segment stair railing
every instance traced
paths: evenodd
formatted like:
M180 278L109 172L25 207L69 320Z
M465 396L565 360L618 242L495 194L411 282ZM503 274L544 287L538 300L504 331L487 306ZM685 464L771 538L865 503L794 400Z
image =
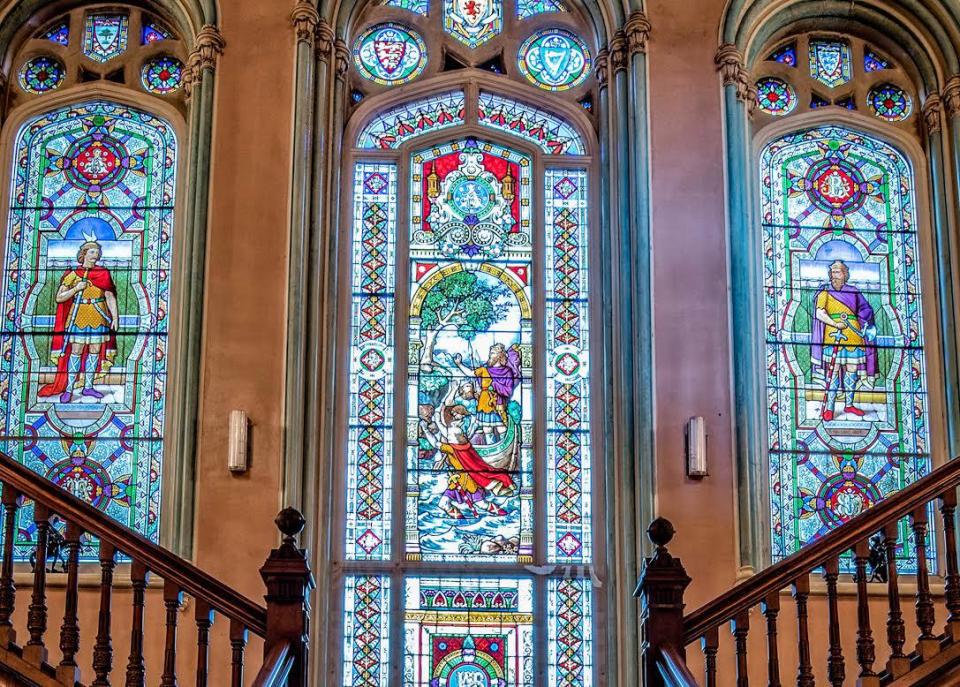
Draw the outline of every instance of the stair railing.
M229 622L230 687L243 687L245 651L250 632L264 640L264 658L254 687L303 687L307 686L309 594L314 584L305 553L295 542L305 523L299 512L288 507L275 520L283 536L281 545L272 551L260 571L267 590L265 608L185 560L113 520L105 514L13 460L0 453L0 500L3 510L2 555L0 566L0 665L40 687L124 684L128 687L142 687L145 682L144 644L145 600L150 575L163 579L164 628L151 630L150 635L165 637L160 687L175 687L182 678L178 673L177 645L178 625L184 594L193 598L197 650L195 684L199 687L208 685L211 627L217 615ZM93 535L99 542L100 594L91 676L81 675L78 660L80 629L78 623L79 555L83 534ZM14 580L15 564L15 523L25 498L33 501L35 563L23 645L12 622L17 598ZM57 620L48 614L47 555L54 540L65 549L66 585L59 639L60 661L53 663L47 629ZM129 571L133 602L127 626L112 603L116 572ZM130 634L130 651L125 663L113 650L113 628L119 620ZM124 557L124 567L118 568L118 556Z
M737 685L748 685L748 638L751 609L760 606L767 636L767 684L778 686L796 681L797 687L815 687L808 622L808 604L811 574L821 574L825 582L828 619L826 676L831 687L845 684L847 667L842 648L838 600L838 581L842 555L851 551L857 595L855 676L859 687L878 687L903 676L947 647L960 644L960 574L958 568L956 523L957 489L960 484L960 460L953 460L892 495L797 552L753 576L697 610L684 615L683 593L691 581L680 560L669 553L667 546L675 534L672 523L660 517L648 527L648 535L656 547L653 556L646 559L636 592L641 604L641 646L645 684L649 687L697 687L685 649L699 640L702 654L702 673L706 687L716 687L720 627L729 621L734 639ZM906 623L898 578L897 548L900 532L898 524L906 518L916 557L915 620L919 638L915 650L906 654ZM782 676L778 648L778 621L781 591L790 587L796 608L798 651L796 675ZM943 631L938 631L928 569L929 521L933 507L942 515L942 527L935 529L944 558L944 598L947 617ZM885 665L876 666L876 642L870 621L868 569L887 586L886 642L890 653Z

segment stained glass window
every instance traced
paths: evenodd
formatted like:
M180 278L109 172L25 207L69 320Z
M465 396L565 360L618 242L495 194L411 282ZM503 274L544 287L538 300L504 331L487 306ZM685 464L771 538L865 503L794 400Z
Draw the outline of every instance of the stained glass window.
M769 55L768 60L781 63L791 67L795 67L797 63L796 43L790 43L779 48Z
M868 93L867 102L876 116L890 122L902 121L909 117L912 111L912 99L903 89L891 84L883 84L873 89Z
M835 100L834 104L849 110L855 110L857 109L854 95L849 95Z
M460 42L470 48L476 48L498 35L502 31L503 21L503 11L502 0L443 0L443 8L444 30Z
M141 45L148 45L161 40L167 40L175 37L173 33L160 24L154 21L144 21L141 31Z
M348 576L345 581L344 631L343 687L389 687L388 655L390 632L390 626L387 621L390 604L390 577L376 575Z
M375 118L365 126L358 137L358 147L370 149L391 149L399 147L404 141L415 136L461 124L465 118L465 100L463 91L450 91L388 110Z
M182 85L183 73L183 64L178 59L168 56L161 56L148 60L143 66L141 72L141 83L146 90L161 95L170 93L176 90Z
M0 450L153 541L158 539L166 399L167 349L177 145L172 127L152 114L100 99L56 109L25 122L16 138L3 289L3 321L0 342L4 394L0 395ZM19 513L17 548L27 556L34 533L30 506ZM96 550L84 545L82 560L96 560Z
M540 147L544 152L555 155L568 154L581 155L586 152L581 136L571 125L559 118L537 107L495 94L481 91L478 101L479 105L478 120L479 124L530 140Z
M850 81L852 72L852 59L850 46L846 42L833 40L811 40L809 44L809 68L811 77L831 88L837 87Z
M396 7L410 11L423 16L428 16L429 0L386 0L382 3L386 6Z
M64 64L56 58L51 56L41 56L32 59L23 64L18 74L18 81L21 88L27 92L39 94L55 89L61 85L65 76Z
M69 26L67 22L60 22L49 29L42 34L42 37L60 45L65 46L69 44Z
M831 104L829 100L815 93L812 93L811 98L810 105L811 109L816 109L821 107L828 106Z
M122 54L126 50L128 38L128 19L127 15L102 14L91 14L86 17L84 32L83 52L87 57L98 62L104 63Z
M890 63L870 48L866 48L864 55L864 70L867 72L881 71L890 67Z
M760 110L768 114L778 116L789 114L797 106L797 96L792 86L784 81L773 77L760 79L756 84L757 94L756 102Z
M576 35L563 29L547 29L535 33L523 42L518 51L518 63L521 73L533 84L546 90L565 90L578 85L586 79L591 69L591 59L589 51L584 42Z
M355 43L353 53L355 65L362 76L381 85L397 85L414 79L423 71L427 62L427 54L426 45L420 35L411 29L395 23L374 25L358 37Z
M548 586L547 633L551 640L548 645L548 687L592 687L593 631L591 626L592 600L591 581L582 579L550 579Z
M769 144L761 154L766 329L768 418L773 558L778 561L930 471L929 422L914 181L910 164L900 152L882 141L840 126L826 126L788 135ZM899 554L915 569L915 555L903 522Z
M557 0L517 0L516 6L517 16L520 19L525 19L540 14L566 11L562 3Z

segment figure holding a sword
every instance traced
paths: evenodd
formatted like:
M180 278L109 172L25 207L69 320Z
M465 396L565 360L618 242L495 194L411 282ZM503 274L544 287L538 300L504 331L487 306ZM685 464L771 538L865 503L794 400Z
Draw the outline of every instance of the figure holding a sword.
M73 402L75 392L96 402L103 398L103 393L95 388L95 382L112 366L116 353L116 333L119 323L116 289L109 270L97 264L102 255L102 248L94 236L84 234L85 241L79 248L76 267L68 269L62 276L55 298L57 304L54 331L51 344L51 356L58 369L54 381L42 387L37 394L41 397L58 396L61 403Z
M866 379L877 375L877 360L875 326L873 309L858 288L849 284L849 269L842 260L836 260L829 267L829 282L820 287L814 296L815 318L813 322L811 360L812 369L822 371L825 381L821 413L822 420L829 422L834 419L838 396L843 398L842 413L856 417L864 417L865 411L855 405L855 395Z

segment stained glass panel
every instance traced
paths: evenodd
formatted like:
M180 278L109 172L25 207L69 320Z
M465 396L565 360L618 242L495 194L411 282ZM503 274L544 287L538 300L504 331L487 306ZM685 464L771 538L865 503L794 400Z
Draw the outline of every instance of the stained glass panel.
M476 48L496 36L502 31L503 21L503 11L502 0L443 0L443 8L444 30L469 48Z
M502 147L466 138L413 154L411 172L410 298L407 466L407 558L452 561L532 561L533 481L532 316L531 158Z
M533 590L531 581L526 579L438 578L416 577L407 580L405 593L403 687L469 686L534 687L533 646Z
M768 60L781 63L791 67L795 67L797 63L796 47L796 43L790 43L779 48L769 55Z
M809 44L809 70L812 77L829 87L834 88L850 81L852 72L852 59L850 46L846 42L830 40L811 40Z
M58 88L62 83L65 77L65 72L63 63L55 57L49 56L40 56L32 59L23 64L18 74L18 83L23 90L31 93L40 94Z
M545 90L559 91L575 87L584 81L590 73L592 61L587 46L578 36L564 29L546 29L535 33L525 40L518 50L518 65L521 72L531 83Z
M426 45L420 35L411 29L395 23L374 25L358 37L354 45L353 55L355 64L361 76L382 85L398 85L409 81L420 75L426 66L427 60Z
M930 471L928 410L913 175L904 155L881 141L841 127L823 127L786 136L765 147L761 160L764 248L768 412L773 556L778 561ZM911 542L902 537L899 552L908 570L917 566Z
M176 90L182 85L183 73L183 64L178 59L168 56L160 56L149 60L144 63L141 72L141 82L146 91L161 95L167 94Z
M545 178L545 217L547 256L546 284L547 454L547 549L549 562L572 563L589 563L592 558L591 448L590 435L588 272L587 265L588 195L586 171L548 169Z
M452 91L412 102L383 112L369 122L362 130L358 136L357 144L359 148L374 149L395 149L408 139L430 132L462 124L465 117L465 100L463 91Z
M343 676L342 687L389 687L389 650L390 628L389 618L390 598L390 579L384 576L364 575L360 576L349 576L345 579Z
M591 580L585 579L550 579L548 583L547 608L548 672L549 687L589 687L593 686L593 633Z
M780 116L788 114L794 110L797 104L796 92L790 84L778 78L770 77L758 80L756 84L757 95L756 99L757 105L761 111L774 116Z
M912 99L903 89L891 84L884 84L874 88L868 93L867 102L876 116L890 122L902 121L909 117L912 112Z
M557 0L517 0L516 6L518 19L525 19L540 14L556 12L565 12L566 10L562 3Z
M65 22L60 22L42 34L42 37L60 45L65 46L69 44L69 25Z
M405 9L423 16L428 16L429 0L385 0L382 5Z
M128 38L128 17L124 15L100 14L91 14L86 17L83 46L83 53L89 58L98 62L104 63L120 55L126 50Z
M581 135L570 124L539 108L487 92L481 92L479 96L478 109L478 120L480 125L496 129L532 141L548 154L561 155L583 155L586 151Z
M890 65L888 61L869 48L865 48L864 61L864 71L869 72L880 71L889 68Z
M154 542L158 540L166 394L168 313L170 298L172 232L177 146L171 125L148 113L114 103L94 101L54 110L26 122L17 136L3 291L3 312L7 313L0 332L0 384L1 450ZM21 555L27 555L34 530L30 506L21 512L16 545ZM96 560L96 550L84 545L82 560Z
M390 163L358 162L354 168L352 263L351 343L347 491L346 557L352 560L384 560L389 559L392 505L393 423L393 361L396 215L397 211L397 165Z
M166 40L174 38L173 33L155 21L144 21L141 32L141 41L142 45L147 45L162 40Z

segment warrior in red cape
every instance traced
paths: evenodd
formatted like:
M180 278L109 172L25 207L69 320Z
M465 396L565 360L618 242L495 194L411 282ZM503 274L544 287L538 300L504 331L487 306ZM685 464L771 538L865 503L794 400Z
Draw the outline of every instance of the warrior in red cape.
M51 349L51 358L58 368L53 383L42 386L38 393L40 397L58 396L61 403L71 403L75 392L94 400L102 400L103 394L94 387L95 381L100 381L113 363L116 353L116 332L119 322L116 289L109 270L96 264L102 255L102 246L91 236L85 236L86 240L80 247L77 258L78 266L67 270L62 276L55 298L57 305Z

